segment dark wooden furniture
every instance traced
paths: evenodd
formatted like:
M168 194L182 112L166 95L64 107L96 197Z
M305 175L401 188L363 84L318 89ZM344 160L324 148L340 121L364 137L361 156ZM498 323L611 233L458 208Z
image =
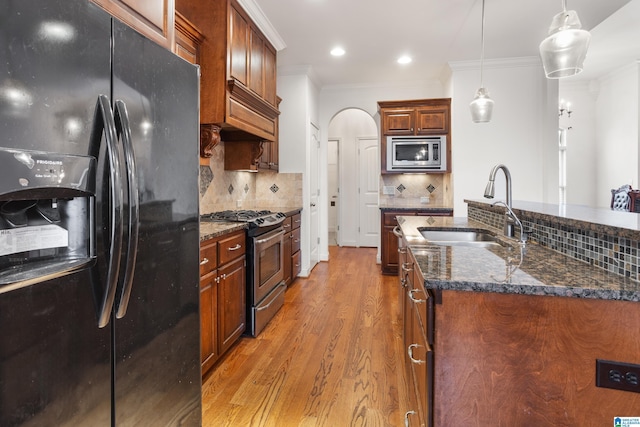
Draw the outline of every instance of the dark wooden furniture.
M252 21L236 0L225 0L210 2L199 0L176 0L176 8L202 31L204 38L201 54L201 123L218 125L223 135L222 140L248 140L258 142L263 140L272 141L276 138L276 119L279 115L276 93L276 51L266 38ZM236 136L226 137L229 133L240 133ZM233 148L227 147L226 151Z
M284 280L286 285L290 285L294 281L301 271L300 254L300 234L301 214L298 212L287 217L283 223L283 227L285 231L284 240Z
M235 343L245 330L246 324L246 242L244 230L201 242L200 255L200 305L201 327L201 351L202 375L206 374L219 358L223 354Z
M174 40L175 16L174 0L149 1L147 0L90 0L94 3L100 6L113 16L119 19L142 34L169 50L173 49Z
M399 173L401 172L388 172L386 167L387 159L387 136L445 135L447 139L447 165L446 172L451 172L451 155L450 98L410 100L396 101L378 101L378 109L381 120L381 174ZM439 171L430 173L443 173Z
M381 265L382 273L392 275L398 274L398 235L394 233L394 229L398 224L396 216L453 216L453 210L431 209L424 209L405 209L391 210L383 209L381 215Z

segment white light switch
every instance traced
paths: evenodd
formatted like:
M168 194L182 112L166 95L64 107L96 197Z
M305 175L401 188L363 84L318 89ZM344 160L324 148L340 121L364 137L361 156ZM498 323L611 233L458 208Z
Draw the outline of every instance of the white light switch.
M395 187L393 186L383 186L383 194L386 195L394 195L395 193Z

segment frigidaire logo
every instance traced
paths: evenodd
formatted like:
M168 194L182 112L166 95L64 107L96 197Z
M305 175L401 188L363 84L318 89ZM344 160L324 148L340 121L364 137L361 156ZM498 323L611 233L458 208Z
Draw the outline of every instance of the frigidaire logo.
M52 160L43 160L37 159L36 162L37 164L54 165L62 165L63 163L62 161Z

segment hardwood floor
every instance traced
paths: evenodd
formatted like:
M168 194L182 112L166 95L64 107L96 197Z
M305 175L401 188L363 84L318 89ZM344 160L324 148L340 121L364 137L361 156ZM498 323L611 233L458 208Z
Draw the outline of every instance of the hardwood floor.
M380 266L375 263L376 248L344 248L330 246L330 261L317 264L309 278L298 278L287 291L285 305L258 338L243 337L203 382L203 427L221 426L404 426L404 414L407 403L399 309L397 277L380 275Z

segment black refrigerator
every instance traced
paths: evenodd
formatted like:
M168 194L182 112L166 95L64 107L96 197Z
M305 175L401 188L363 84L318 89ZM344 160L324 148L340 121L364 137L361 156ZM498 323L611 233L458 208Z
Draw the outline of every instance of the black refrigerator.
M87 0L2 0L0 10L0 426L199 426L201 422L201 381L199 339L199 198L198 189L199 83L198 69L132 30Z

